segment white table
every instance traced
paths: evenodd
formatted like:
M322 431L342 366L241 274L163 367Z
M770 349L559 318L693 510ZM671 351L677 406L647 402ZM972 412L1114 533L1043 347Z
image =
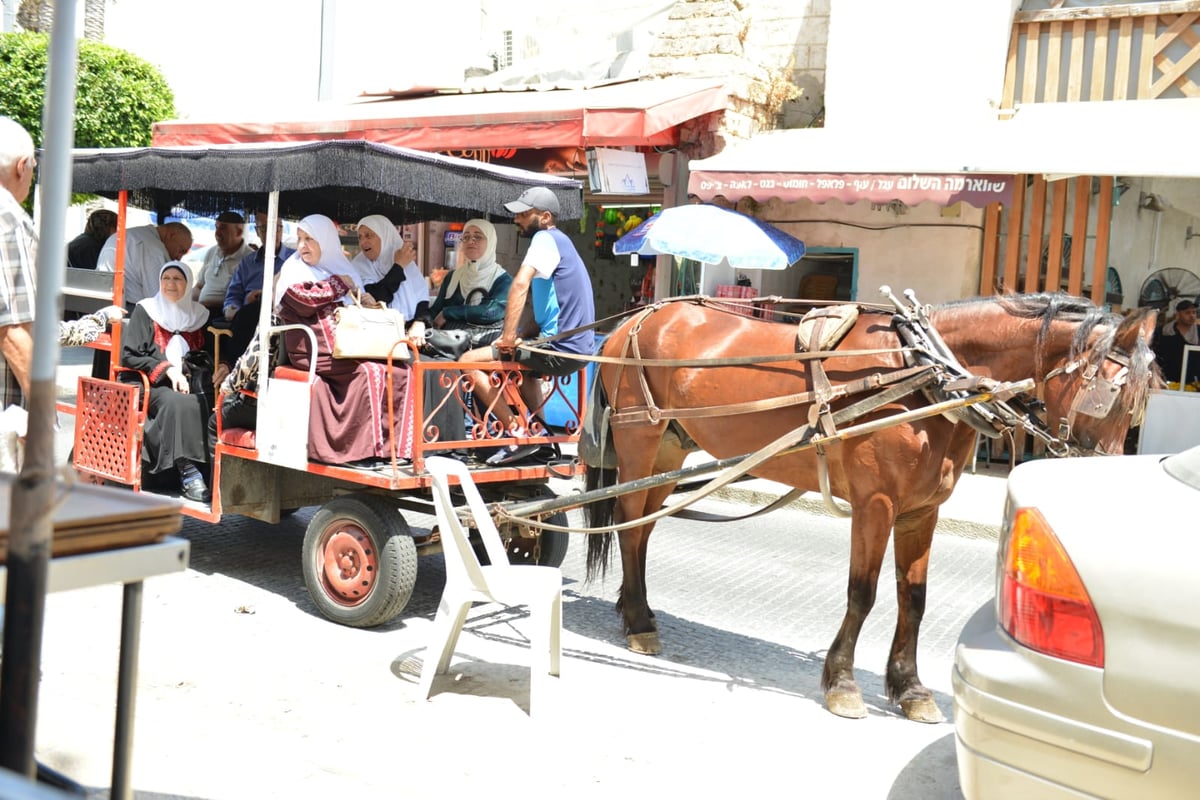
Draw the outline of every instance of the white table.
M125 800L132 798L131 767L134 709L144 580L149 577L186 571L191 545L186 539L166 537L160 542L52 558L48 564L47 591L54 592L118 583L123 585L119 664L114 733L111 798ZM4 597L7 586L7 569L0 565L0 598Z

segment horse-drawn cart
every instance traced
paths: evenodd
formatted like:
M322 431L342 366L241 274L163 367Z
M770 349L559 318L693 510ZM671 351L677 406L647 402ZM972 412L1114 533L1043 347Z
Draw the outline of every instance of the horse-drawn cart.
M568 417L560 429L536 428L519 440L489 421L488 411L470 403L471 383L454 362L427 362L412 352L404 403L409 444L393 440L388 469L368 470L310 462L307 458L308 399L316 374L261 364L256 429L218 430L212 474L212 503L198 503L142 484L140 444L148 406L148 386L101 378L80 378L76 406L61 405L59 410L76 414L73 466L86 477L180 498L185 514L213 523L234 513L274 523L298 507L320 506L309 524L302 550L302 571L314 605L327 618L351 626L374 626L390 620L406 606L416 579L418 554L438 551L437 536L416 538L403 517L404 508L433 513L424 458L449 451L463 453L515 443L558 445L575 442L585 398L582 373L549 381L544 388ZM72 190L117 198L122 232L127 205L211 216L230 209L270 208L264 246L273 251L277 217L323 213L337 220L356 220L370 213L384 213L396 223L506 215L502 205L532 185L548 186L559 198L565 218L582 213L580 185L575 181L365 142L331 141L298 144L76 151ZM475 468L473 477L492 501L546 497L549 477L575 475L575 461ZM512 523L504 528L512 560L559 565L565 556L569 537ZM122 303L123 274L119 265L107 297L100 272L68 279L66 293L78 303ZM497 384L511 386L540 378L511 364L480 364ZM466 416L467 439L452 440L440 435L435 419L447 409ZM287 327L271 325L271 280L264 280L259 333L264 343ZM120 326L94 346L120 353ZM425 398L426 387L437 385L439 397ZM437 370L438 381L425 381L428 370ZM520 407L530 418L542 410ZM510 402L519 405L519 392L511 391Z

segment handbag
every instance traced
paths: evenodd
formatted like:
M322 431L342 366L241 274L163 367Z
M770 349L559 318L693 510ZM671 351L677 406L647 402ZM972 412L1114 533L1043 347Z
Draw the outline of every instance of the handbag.
M465 331L469 338L471 349L487 346L500 337L503 327L503 321L490 325L480 325L464 321L446 320L445 330Z
M190 350L184 357L182 365L182 372L189 380L189 394L205 398L208 409L213 409L215 397L214 374L214 362L212 356L204 350Z
M421 349L421 353L432 358L453 361L459 361L463 354L472 349L472 345L469 333L465 330L431 329L426 332L425 344Z
M363 307L355 293L350 292L354 305L342 305L334 313L334 337L332 357L337 358L368 359L386 360L391 353L395 360L408 360L409 354L406 345L401 342L406 338L404 319L400 312L390 307L372 308Z

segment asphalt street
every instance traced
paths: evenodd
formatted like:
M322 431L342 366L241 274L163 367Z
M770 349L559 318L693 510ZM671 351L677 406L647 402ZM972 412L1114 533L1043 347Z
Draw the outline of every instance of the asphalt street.
M139 798L178 798L456 797L474 794L593 797L632 795L711 797L832 793L854 798L959 798L951 723L950 664L962 624L991 594L995 543L991 538L939 533L933 550L928 604L919 651L921 675L948 721L934 726L908 722L884 698L882 674L895 620L894 588L886 562L876 605L859 643L856 672L871 714L864 720L842 720L825 711L819 683L824 653L840 623L845 601L848 523L795 505L747 522L719 525L664 519L650 545L647 583L665 649L657 658L627 651L614 608L620 566L604 582L583 583L585 542L575 536L564 566L563 668L529 716L528 618L524 611L477 604L469 618L448 675L437 680L430 701L419 698L416 683L444 578L441 555L422 557L414 598L396 621L370 631L340 627L317 615L300 575L300 545L311 508L273 527L234 516L213 525L187 519L181 535L191 541L190 569L146 582L132 780ZM37 757L88 787L91 798L108 796L121 588L107 585L48 597L38 727ZM968 505L985 519L997 516L1002 477L975 475ZM433 521L405 511L416 532ZM726 501L705 501L708 511L733 510Z

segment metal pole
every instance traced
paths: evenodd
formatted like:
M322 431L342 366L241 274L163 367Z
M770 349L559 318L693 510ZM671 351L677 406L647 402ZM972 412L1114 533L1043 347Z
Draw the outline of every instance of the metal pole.
M507 517L524 517L549 514L581 507L593 502L632 492L646 490L693 477L734 467L761 454L761 450L754 453L726 458L633 480L613 486L562 496L515 503L497 503L492 506L501 509ZM1035 386L1032 378L1000 385L993 391L980 392L964 398L956 398L894 414L841 429L829 436L805 436L772 457L790 454L821 444L827 444L873 433L883 429L924 419L962 408L1032 390ZM689 502L699 499L713 490L703 487L687 497ZM633 523L611 528L630 527ZM834 421L842 421L835 412ZM648 520L644 518L635 522L640 523Z
M336 0L322 0L321 7L320 50L318 100L322 102L329 101L332 97L332 89L334 65L334 42L336 7Z
M259 323L255 334L260 340L260 355L258 367L257 384L259 397L269 390L268 380L270 367L268 331L272 324L273 310L277 302L274 293L274 262L278 223L279 191L274 189L268 195L267 218L267 229L261 246L264 256L262 293L260 297ZM256 421L261 409L261 404L256 405Z
M0 671L0 766L34 779L36 772L34 753L41 646L48 567L52 539L55 484L53 464L56 393L55 373L60 354L57 339L58 303L64 277L65 215L69 204L74 123L74 102L76 79L75 0L56 0L44 109L41 170L42 212L36 280L37 284L25 459L19 479L13 486L2 664Z
M115 722L111 789L110 796L111 800L129 800L133 797L131 776L133 728L140 642L140 624L142 611L143 585L141 581L124 585Z

